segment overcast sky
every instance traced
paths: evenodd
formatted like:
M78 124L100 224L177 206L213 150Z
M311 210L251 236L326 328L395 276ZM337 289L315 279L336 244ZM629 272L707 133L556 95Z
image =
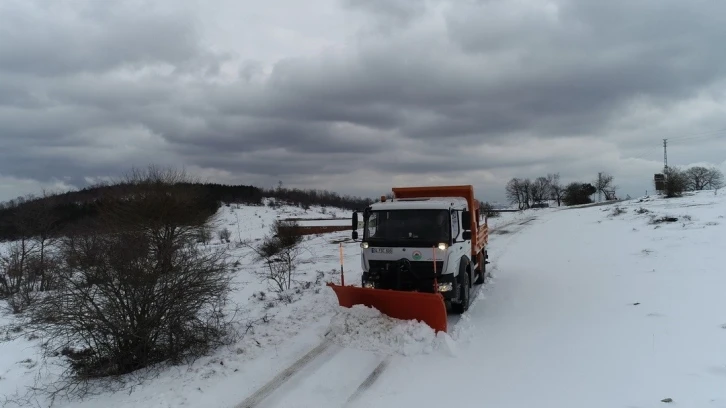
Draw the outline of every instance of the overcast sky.
M663 167L662 138L669 138L669 165L714 164L726 171L726 1L670 0L449 0L275 0L263 1L215 0L139 0L107 1L3 0L0 4L0 201L44 189L71 189L148 164L181 167L210 181L271 187L281 179L286 186L330 189L346 194L378 196L396 186L446 183L475 184L480 200L503 201L505 183L513 177L532 177L558 171L564 181L593 181L599 170L614 174L620 196L639 196L652 189L652 175Z

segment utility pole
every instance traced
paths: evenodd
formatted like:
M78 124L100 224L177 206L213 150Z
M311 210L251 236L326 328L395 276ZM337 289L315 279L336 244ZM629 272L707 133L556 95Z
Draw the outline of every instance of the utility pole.
M668 168L667 159L667 139L663 139L664 157L664 173L667 172Z
M602 172L599 172L598 175L598 183L597 181L598 187L598 202L602 202Z

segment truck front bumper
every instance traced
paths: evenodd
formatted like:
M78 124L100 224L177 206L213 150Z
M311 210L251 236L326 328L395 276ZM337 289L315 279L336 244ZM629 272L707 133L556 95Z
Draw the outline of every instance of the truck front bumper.
M385 289L394 290L417 291L431 293L438 292L443 296L445 300L453 300L458 298L458 289L456 276L449 274L441 275L437 277L437 290L434 292L434 287L433 280L426 282L429 283L423 286L427 289L422 288L412 290L408 289L403 289L380 284L379 275L367 272L363 272L361 285L365 288Z

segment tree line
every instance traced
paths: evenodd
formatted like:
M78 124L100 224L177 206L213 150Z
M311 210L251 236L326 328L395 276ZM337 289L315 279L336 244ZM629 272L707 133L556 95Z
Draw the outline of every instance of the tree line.
M561 183L559 173L549 174L532 179L528 178L512 178L505 187L507 200L510 204L515 205L521 210L532 208L553 201L559 206L563 204L568 206L587 204L594 202L592 198L596 193L606 200L617 200L616 192L617 187L614 183L614 177L606 172L600 172L591 182L574 181L565 185ZM664 192L667 197L679 196L686 191L716 190L725 186L723 173L715 167L694 166L684 170L676 167L669 167L665 172L666 179Z
M264 190L264 195L268 197L274 198L289 205L297 206L304 209L308 209L314 205L325 207L332 207L351 210L355 210L364 208L374 202L373 199L347 195L341 195L337 193L326 190L316 189L310 189L288 188L283 186L282 182L278 182L278 187Z
M557 206L587 204L592 202L591 196L597 193L603 194L606 200L618 199L615 195L616 187L613 183L614 177L607 173L601 172L593 182L572 182L566 185L561 182L559 173L552 173L532 179L515 177L508 182L505 188L508 202L513 205L517 205L518 209L522 210L540 206L551 201L557 202Z

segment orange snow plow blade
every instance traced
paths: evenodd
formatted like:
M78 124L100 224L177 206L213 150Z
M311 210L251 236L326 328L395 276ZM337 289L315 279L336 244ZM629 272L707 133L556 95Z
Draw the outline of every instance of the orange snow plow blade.
M434 293L412 292L366 288L351 286L344 286L328 283L337 295L340 306L349 308L355 305L360 304L377 309L383 314L396 319L421 321L433 328L435 332L442 331L447 332L447 312L443 298L440 294Z

